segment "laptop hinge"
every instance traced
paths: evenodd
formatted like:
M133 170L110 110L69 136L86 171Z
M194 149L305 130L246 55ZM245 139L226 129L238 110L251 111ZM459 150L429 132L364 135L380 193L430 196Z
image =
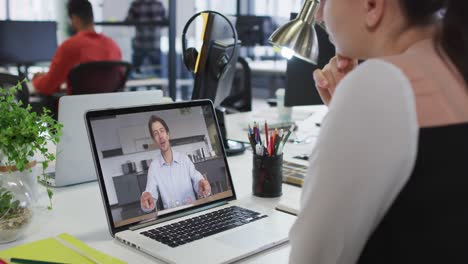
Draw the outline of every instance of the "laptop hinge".
M171 220L185 216L189 215L216 207L228 204L228 202L226 201L222 201L220 202L214 203L203 207L191 210L186 211L169 216L162 219L158 219L143 223L131 227L128 229L132 231L136 230L152 225L165 222Z

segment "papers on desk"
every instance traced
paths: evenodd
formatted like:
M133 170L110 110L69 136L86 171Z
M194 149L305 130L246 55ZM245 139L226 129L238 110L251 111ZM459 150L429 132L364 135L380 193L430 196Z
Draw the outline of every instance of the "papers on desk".
M297 190L298 191L288 192L288 195L284 195L282 196L280 201L276 207L275 208L276 210L284 212L291 214L296 215L299 213L300 207L300 203L301 191ZM294 188L298 188L296 187L291 187Z
M29 243L4 250L0 252L0 258L8 260L12 258L33 260L37 261L63 263L92 263L90 264L99 263L104 264L108 263L117 264L122 264L127 263L105 254L90 247L81 241L68 234L64 233L57 236Z
M278 112L276 108L267 108L261 111L255 112L254 112L252 116L254 120L261 121L266 120L270 122L278 119ZM292 121L298 122L306 119L314 114L314 111L310 110L310 108L306 107L294 107L292 113Z
M253 120L262 123L266 120L268 122L269 130L279 129L283 128L284 129L288 129L294 124L296 125L302 121L307 119L315 113L314 111L309 108L298 107L294 107L292 114L292 120L288 121L283 121L278 119L278 111L274 108L267 108L263 110L257 112L253 112L251 118ZM245 131L247 128L249 123L245 120L243 124L239 124ZM263 132L263 127L260 127L260 132L264 133Z

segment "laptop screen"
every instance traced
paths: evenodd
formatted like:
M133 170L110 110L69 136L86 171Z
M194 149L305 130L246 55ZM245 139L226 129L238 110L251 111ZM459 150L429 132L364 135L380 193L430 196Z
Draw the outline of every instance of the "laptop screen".
M226 199L231 199L235 197L231 179L211 101L204 100L184 103L92 111L87 113L87 124L101 188L109 221L114 229L162 218L178 212Z

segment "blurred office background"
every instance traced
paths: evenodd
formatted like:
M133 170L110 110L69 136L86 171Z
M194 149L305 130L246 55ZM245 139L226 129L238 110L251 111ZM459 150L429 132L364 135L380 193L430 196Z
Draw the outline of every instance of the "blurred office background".
M147 80L140 83L136 82L126 88L130 90L153 89L163 89L166 96L171 96L175 101L190 99L193 85L191 73L186 70L182 60L181 34L186 21L195 13L204 10L214 10L227 15L237 16L237 30L243 42L239 55L248 63L250 69L251 93L254 100L274 97L275 89L287 87L286 70L287 64L284 58L276 54L267 42L267 38L277 27L290 19L291 13L300 11L302 0L258 0L254 1L246 0L185 0L181 1L171 0L161 0L166 9L167 25L161 27L161 37L160 44L161 54L160 65L152 65L147 59L139 72L132 71L128 80ZM66 8L66 0L0 0L0 20L53 21L57 21L57 39L58 45L69 36L68 18ZM118 22L124 22L132 0L90 0L93 6L97 32L102 32L116 41L122 51L124 61L132 62L132 39L135 35L135 25L118 25ZM189 46L199 47L199 38L195 37L201 33L201 23L196 23L188 34L188 40ZM28 66L28 77L31 78L34 73L47 70L48 62L40 62ZM14 74L17 69L16 65L0 65L3 71L8 71ZM171 85L170 78L176 79L175 85ZM171 28L175 35L171 44ZM171 48L175 49L175 55L171 58ZM171 72L171 61L176 62Z

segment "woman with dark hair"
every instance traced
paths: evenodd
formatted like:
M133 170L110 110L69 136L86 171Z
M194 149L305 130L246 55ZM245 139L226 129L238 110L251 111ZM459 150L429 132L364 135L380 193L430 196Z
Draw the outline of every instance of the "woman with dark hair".
M468 24L468 0L322 0L317 18L324 21L338 54L325 68L314 72L317 88L329 110L310 160L310 166L303 189L300 214L290 233L291 249L290 262L295 263L468 263L468 208L465 203L468 199ZM367 60L358 66L355 59Z

